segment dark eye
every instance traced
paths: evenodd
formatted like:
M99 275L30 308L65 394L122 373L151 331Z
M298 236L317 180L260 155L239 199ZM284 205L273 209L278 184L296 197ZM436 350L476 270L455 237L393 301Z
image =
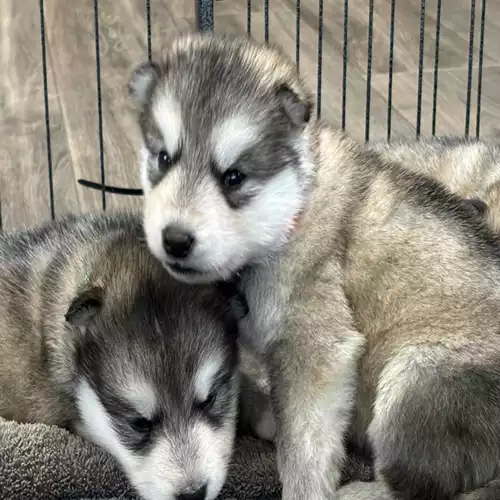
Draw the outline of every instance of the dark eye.
M243 173L238 170L234 169L230 169L225 172L223 176L223 183L226 187L233 188L240 186L244 181L246 177Z
M158 155L158 168L163 172L165 172L172 164L172 159L169 155L165 150L161 150Z
M148 419L143 417L139 417L134 419L129 422L134 431L138 433L145 434L149 433L152 429L153 423L152 421Z
M217 394L215 391L210 393L204 401L200 402L196 405L198 409L203 410L210 409L214 404L216 400Z

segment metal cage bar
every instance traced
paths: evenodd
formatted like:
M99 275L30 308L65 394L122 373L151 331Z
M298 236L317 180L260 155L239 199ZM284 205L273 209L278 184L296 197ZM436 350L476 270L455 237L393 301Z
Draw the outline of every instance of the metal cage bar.
M296 65L299 70L300 68L300 23L301 17L300 6L301 8L300 0L296 0Z
M434 62L434 71L432 107L432 118L431 131L432 137L436 135L437 104L438 84L439 67L440 43L441 19L441 0L437 0L436 15L435 49Z
M152 57L152 34L151 13L151 5L150 0L146 0L146 9L147 31L147 41L148 59L151 63Z
M348 29L349 13L348 15L349 0L344 0L344 9L343 32L343 65L342 88L342 106L341 127L344 132L346 128L346 121L347 85L348 56Z
M475 18L476 0L471 0L470 22L469 39L468 69L466 99L465 122L465 137L469 137L471 107L472 91L473 61L474 41Z
M421 0L420 17L420 37L419 52L418 75L417 104L416 131L416 138L419 139L421 134L422 104L423 75L424 44L425 42L425 20L426 0Z
M479 57L478 74L477 94L476 115L476 137L479 138L480 134L481 105L482 89L483 68L484 50L484 45L486 6L486 0L482 0L481 24L480 29Z
M317 117L320 118L321 116L322 100L322 83L323 61L323 15L324 9L323 0L319 0L318 11L318 36L317 59Z
M44 96L44 111L45 117L46 139L47 158L48 178L49 186L50 208L51 219L55 220L55 202L53 176L52 154L51 141L50 118L50 114L48 94L47 58L46 51L46 38L45 25L44 0L40 0L39 4L40 14L40 34L42 57L43 92Z
M389 43L389 65L388 88L388 95L387 118L387 141L390 141L391 137L392 127L392 99L393 81L394 49L395 27L395 18L396 0L391 0L390 28Z
M370 135L371 100L371 88L372 66L373 40L374 7L374 0L370 0L369 5L368 37L367 69L366 88L366 100L365 123L365 141L368 142Z
M269 0L264 0L264 30L265 42L268 43L269 41Z
M247 0L247 34L250 35L251 35L252 27L252 0Z
M95 42L96 71L97 91L98 124L98 136L99 140L100 162L101 184L101 199L103 212L106 210L106 200L105 177L104 150L103 130L102 109L102 96L101 81L100 58L100 51L99 12L99 0L94 0L94 20Z
M99 0L94 0L94 27L95 35L98 124L101 179L100 183L83 180L77 181L83 186L102 191L103 211L106 207L105 193L112 193L122 195L142 195L142 189L105 186L104 149L103 136L99 36ZM46 127L47 157L51 210L51 217L55 218L53 175L49 112L44 12L44 0L40 0L40 17ZM388 53L387 124L386 139L390 142L393 131L393 86L394 78L396 18L396 0L391 0L388 33ZM369 0L368 5L367 60L366 65L365 141L370 141L370 132L372 89L373 36L374 22L374 0ZM349 40L349 0L343 0L343 22L341 116L341 128L346 131L348 110L347 101ZM417 106L415 132L418 140L422 132L422 104L425 38L426 0L420 0L420 32L418 61ZM437 0L432 95L431 134L436 136L439 80L442 0ZM476 0L471 0L469 32L468 69L467 77L465 123L465 136L469 135L473 92L475 14ZM480 135L485 34L486 0L481 0L481 11L478 58L475 135ZM323 82L324 36L324 0L318 0L317 69L317 116L321 117ZM195 26L198 31L212 31L214 27L214 0L195 0ZM300 70L301 58L301 0L295 0L295 55L296 65ZM152 25L151 0L145 0L147 28L147 47L148 59L151 60L152 46ZM270 23L269 0L263 0L264 41L269 43L270 33ZM247 0L246 29L248 35L252 35L252 0Z
M214 11L213 0L195 0L195 4L196 28L199 31L212 31L214 27Z

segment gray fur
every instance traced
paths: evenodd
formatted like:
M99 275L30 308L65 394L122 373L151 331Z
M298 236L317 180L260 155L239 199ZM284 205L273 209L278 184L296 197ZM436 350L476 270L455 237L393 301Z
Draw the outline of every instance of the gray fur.
M142 178L146 196L144 214L147 245L173 276L182 281L202 283L241 274L241 287L248 301L249 313L241 322L242 340L266 361L278 426L276 444L284 500L326 500L335 496L345 455L345 438L350 437L360 448L373 447L378 480L385 482L398 499L435 500L457 499L466 492L486 500L487 485L499 479L500 449L500 422L498 318L500 314L500 251L494 234L463 204L464 200L430 178L411 171L368 150L324 122L290 115L276 93L286 85L305 109L311 106L311 95L298 76L294 64L276 47L247 39L195 34L178 38L166 52L162 76L149 92L151 99L140 111L161 130L166 149L182 143L182 156L156 186L147 179L157 160L143 148ZM254 191L254 196L243 206L232 207L210 167L213 155L231 159L223 168L231 170L241 154L258 156L261 165L237 189ZM197 241L193 251L182 259L172 259L163 248L160 236L165 226L172 223L187 225Z
M208 482L207 498L214 498L222 486L231 454L235 430L239 380L236 318L229 305L228 292L222 293L213 286L191 287L169 277L148 250L143 233L141 218L132 214L68 217L35 229L0 234L0 416L22 422L38 422L66 427L83 435L115 456L140 494L147 500L166 500ZM221 357L212 378L201 379L216 396L211 405L199 400L195 380L203 366L214 356ZM140 418L151 421L151 431L138 431L133 422ZM107 417L100 415L99 404Z
M426 175L441 183L454 193L460 195L470 207L482 217L491 229L500 234L500 145L487 142L479 139L449 136L439 137L422 137L418 140L404 139L400 138L391 140L391 142L375 141L367 145L368 149L380 153L385 161L396 161L411 171Z

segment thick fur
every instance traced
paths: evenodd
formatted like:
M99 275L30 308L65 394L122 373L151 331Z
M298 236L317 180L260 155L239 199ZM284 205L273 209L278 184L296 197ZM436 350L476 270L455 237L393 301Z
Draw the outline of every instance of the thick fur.
M132 484L146 500L165 500L177 498L215 498L223 485L232 450L237 416L238 382L237 318L231 311L226 294L211 286L191 287L170 278L146 247L141 218L131 215L69 217L35 229L0 234L0 416L22 422L40 422L68 427L110 452L125 470ZM205 496L188 496L205 485Z
M422 137L418 141L407 139L393 139L390 143L374 141L368 144L368 148L381 154L384 160L390 162L397 162L414 172L426 175L443 184L449 189L472 203L472 208L477 207L490 228L500 235L500 146L478 139L449 136L441 137ZM477 205L478 200L485 205Z
M345 456L345 438L373 448L378 479L384 483L373 483L371 499L386 487L398 499L452 500L469 491L473 498L487 499L486 488L500 495L498 484L500 457L500 344L498 340L500 305L500 252L492 233L463 205L463 200L436 182L387 161L326 124L312 119L312 96L298 76L294 64L272 45L263 45L246 38L194 34L181 37L166 51L163 63L139 66L128 84L138 106L143 137L142 176L145 193L145 227L149 247L174 277L190 283L226 278L238 271L250 312L241 322L241 337L264 359L270 374L273 406L277 419L277 454L284 500L322 500L334 497ZM183 258L173 258L166 250L161 233L170 225L180 226L191 234L193 244ZM351 492L350 498L366 498Z

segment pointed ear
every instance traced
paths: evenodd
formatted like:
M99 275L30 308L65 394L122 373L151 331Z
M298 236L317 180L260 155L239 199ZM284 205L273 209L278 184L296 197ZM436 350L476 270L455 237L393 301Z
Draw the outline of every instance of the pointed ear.
M85 328L89 324L102 308L104 294L102 288L98 287L94 287L84 291L75 297L71 303L65 315L65 320L73 326Z
M474 213L484 216L486 212L488 207L486 203L483 201L477 198L469 198L464 200L464 202L469 209Z
M304 127L310 120L312 112L312 102L307 102L300 99L298 95L287 86L283 84L277 91L277 95L281 103L283 109L285 113L291 121L296 127Z
M127 84L127 87L129 95L136 104L141 107L144 107L147 102L150 98L153 90L160 76L160 66L154 62L148 62L140 65L135 68L130 77Z

